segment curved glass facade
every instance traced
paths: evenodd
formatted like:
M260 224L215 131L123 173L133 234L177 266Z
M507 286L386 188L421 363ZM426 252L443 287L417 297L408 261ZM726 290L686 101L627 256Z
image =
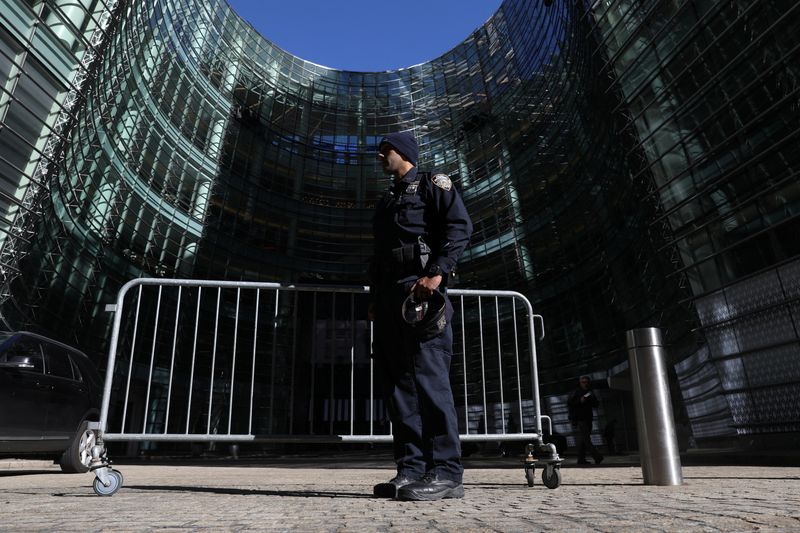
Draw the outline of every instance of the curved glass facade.
M11 327L34 324L100 354L107 339L110 316L103 311L122 283L137 275L321 283L362 283L371 246L371 217L376 199L387 185L374 158L377 141L389 131L413 130L421 145L420 167L451 174L473 218L476 233L459 266L457 282L463 287L515 289L529 296L549 325L540 368L547 411L566 430L563 399L581 372L600 378L625 371L624 330L657 324L665 328L677 377L675 396L684 398L681 416L697 439L799 431L800 404L790 393L800 385L797 322L800 317L800 266L796 233L800 195L794 146L798 132L797 52L799 8L774 0L747 2L667 2L506 0L492 18L449 52L425 64L388 72L345 72L314 65L277 48L236 15L224 0L187 0L49 3L2 0L3 15L2 144L6 213L2 246L24 251L7 260L2 314ZM48 124L64 114L72 77L87 46L98 54L72 108L49 174L36 178L36 145L54 137ZM624 408L614 408L622 393L606 390L605 418L628 418ZM21 53L43 62L42 75L52 88L25 69ZM32 207L22 201L30 181L44 183ZM29 150L21 154L10 135L23 136L33 123ZM43 100L25 93L26 83L48 94ZM15 118L14 112L38 117L36 123ZM32 100L52 102L43 109L30 106ZM21 221L18 210L33 214Z
M663 225L668 231L661 247L676 250L674 278L691 290L690 304L697 318L697 348L675 367L694 436L701 439L729 435L745 436L755 443L758 435L768 433L773 444L789 436L793 443L800 425L800 401L795 397L800 383L800 346L798 342L800 270L798 239L800 199L799 164L796 143L800 133L797 66L800 23L800 5L764 0L755 2L596 2L593 11L597 33L606 45L609 73L616 77L644 160L634 179L646 179L649 197L660 211L652 226Z

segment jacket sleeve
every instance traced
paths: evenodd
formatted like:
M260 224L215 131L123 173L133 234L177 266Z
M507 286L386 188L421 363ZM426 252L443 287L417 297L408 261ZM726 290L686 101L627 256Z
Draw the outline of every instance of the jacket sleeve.
M431 264L437 264L445 274L451 273L460 256L468 245L473 229L473 225L460 195L451 182L449 189L435 184L432 177L427 184L432 198L433 208L436 214L439 235L433 242L431 253ZM448 177L445 186L449 181Z
M576 390L574 390L570 395L567 402L569 406L576 407L580 404L579 397L580 399L580 391Z
M594 392L595 391L589 391L592 393L588 400L589 400L589 404L592 408L596 408L599 407L599 400Z

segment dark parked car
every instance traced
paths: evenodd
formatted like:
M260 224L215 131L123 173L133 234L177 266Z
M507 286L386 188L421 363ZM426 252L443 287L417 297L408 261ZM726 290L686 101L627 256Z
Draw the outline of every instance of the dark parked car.
M0 457L24 457L29 456L52 457L60 464L63 472L87 472L94 443L93 433L87 430L87 422L99 420L99 411L102 394L102 383L96 370L85 354L64 344L30 332L0 332Z

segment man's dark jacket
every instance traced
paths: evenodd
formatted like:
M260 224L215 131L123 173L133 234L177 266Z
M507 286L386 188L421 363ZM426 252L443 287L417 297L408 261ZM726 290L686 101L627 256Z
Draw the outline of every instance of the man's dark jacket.
M591 389L585 390L579 387L571 394L568 400L569 418L571 422L587 421L591 422L593 418L593 409L599 406L599 402L595 394ZM588 393L590 395L581 403L581 398Z

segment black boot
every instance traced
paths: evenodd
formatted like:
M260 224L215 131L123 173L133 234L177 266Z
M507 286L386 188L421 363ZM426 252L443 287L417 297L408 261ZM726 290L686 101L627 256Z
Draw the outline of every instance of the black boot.
M463 483L444 479L438 479L437 475L433 473L428 473L420 480L409 484L403 487L398 490L398 499L402 500L425 501L439 500L445 498L463 498L464 494Z
M397 496L398 489L416 481L418 477L410 477L403 474L399 474L387 482L376 484L373 489L373 495L377 497L396 498Z

